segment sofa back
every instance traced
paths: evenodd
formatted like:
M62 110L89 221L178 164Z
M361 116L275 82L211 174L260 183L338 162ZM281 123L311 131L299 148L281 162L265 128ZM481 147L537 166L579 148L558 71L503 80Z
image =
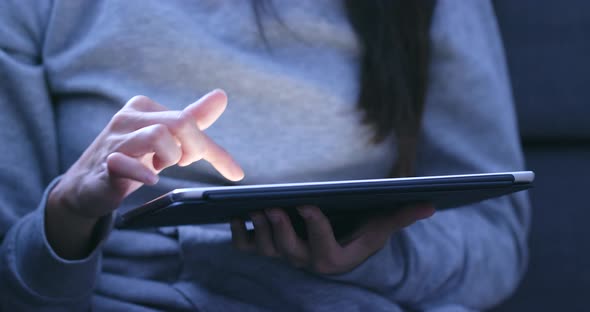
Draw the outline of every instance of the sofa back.
M559 141L590 140L590 2L586 0L552 1L548 0L496 0L495 5L507 53L514 93L517 104L522 135L525 142L554 140Z
M530 193L533 209L532 226L529 239L530 245L530 258L528 271L514 296L496 310L501 311L582 311L588 309L588 297L590 293L590 0L555 1L545 0L494 0L496 10L505 45L517 109L524 150L528 168L536 172L536 186Z

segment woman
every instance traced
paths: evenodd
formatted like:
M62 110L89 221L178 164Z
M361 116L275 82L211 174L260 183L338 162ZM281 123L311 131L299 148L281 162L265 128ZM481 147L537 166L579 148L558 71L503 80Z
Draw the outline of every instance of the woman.
M30 310L240 310L463 310L488 308L511 294L525 267L529 209L525 195L513 195L438 214L419 222L433 214L432 206L408 207L398 214L370 219L358 226L348 242L337 241L330 225L317 207L300 207L310 239L299 240L282 209L274 209L253 215L253 235L239 219L228 225L170 227L137 231L110 230L113 210L130 208L176 187L222 184L243 179L246 184L387 177L391 175L428 175L519 170L522 162L501 46L490 3L455 1L394 3L389 1L263 1L245 2L193 1L180 4L157 1L57 1L38 2L5 0L0 7L0 98L2 130L0 232L3 238L0 254L0 301L3 309ZM195 97L221 85L231 97L229 106L224 92L216 90L187 106Z

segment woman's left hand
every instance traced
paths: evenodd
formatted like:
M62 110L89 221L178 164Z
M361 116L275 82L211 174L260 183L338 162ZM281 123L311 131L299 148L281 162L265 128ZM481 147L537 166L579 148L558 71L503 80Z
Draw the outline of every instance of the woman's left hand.
M423 204L405 207L390 215L381 215L370 218L354 232L346 242L340 242L336 239L331 225L328 219L319 208L312 206L304 206L297 209L305 222L308 238L304 240L298 237L287 214L281 209L271 209L264 212L258 212L251 215L255 231L248 231L243 221L233 220L231 224L232 240L235 247L243 251L254 251L263 256L283 258L297 268L303 268L321 274L338 274L352 270L385 245L392 234L410 225L419 220L432 216L435 211L432 205Z

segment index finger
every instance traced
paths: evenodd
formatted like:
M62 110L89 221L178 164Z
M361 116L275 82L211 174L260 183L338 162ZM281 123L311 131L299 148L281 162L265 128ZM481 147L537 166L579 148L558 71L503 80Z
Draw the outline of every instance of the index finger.
M334 259L341 247L336 240L332 228L328 219L317 206L304 206L296 208L303 218L306 225L309 246L312 258L312 264L318 272L329 270L334 261L339 259Z
M227 105L227 95L222 89L215 89L188 106L183 111L183 113L192 116L200 130L205 130L215 122L221 115L224 111Z
M205 152L203 156L203 159L210 163L218 172L228 179L232 181L238 181L244 179L244 171L228 152L216 143L203 132L203 139L205 146Z

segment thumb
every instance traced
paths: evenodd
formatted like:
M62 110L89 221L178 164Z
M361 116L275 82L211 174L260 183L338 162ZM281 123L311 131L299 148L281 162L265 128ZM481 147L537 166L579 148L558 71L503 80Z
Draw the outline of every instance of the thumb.
M200 130L205 130L215 122L221 115L224 111L227 105L227 95L222 89L215 89L188 106L183 111L183 113L192 116Z

